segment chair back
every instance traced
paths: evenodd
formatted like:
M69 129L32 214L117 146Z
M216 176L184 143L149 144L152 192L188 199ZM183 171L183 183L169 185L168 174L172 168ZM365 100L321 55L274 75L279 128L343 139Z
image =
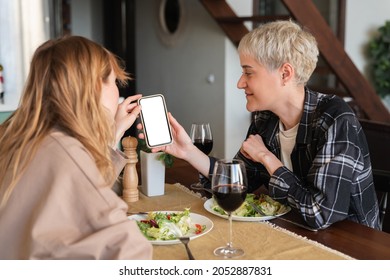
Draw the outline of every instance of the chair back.
M390 232L390 214L386 215L388 195L390 191L390 124L366 120L360 119L359 121L361 124L366 137L369 149L373 173L375 189L376 189L378 196L380 210L382 229L384 231Z

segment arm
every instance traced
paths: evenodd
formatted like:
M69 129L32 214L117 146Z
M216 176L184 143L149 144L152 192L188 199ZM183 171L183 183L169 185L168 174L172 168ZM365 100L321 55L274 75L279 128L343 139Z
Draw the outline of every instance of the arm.
M279 165L282 165L278 158L272 153L276 153L276 147L269 147L264 144L263 137L269 141L275 137L271 134L266 134L259 136L262 130L263 132L268 118L264 118L265 125L263 122L256 124L254 121L249 128L244 142L235 157L244 161L246 167L248 182L248 191L253 192L263 185L268 186L270 176ZM272 141L275 145L277 145L276 141ZM273 159L270 161L267 159Z
M210 164L208 156L201 151L193 144L191 139L184 129L169 112L169 120L172 128L173 144L153 149L152 148L152 152L163 151L172 155L178 158L181 158L189 163L202 174L206 177L208 177Z
M243 143L240 151L243 156L255 162L261 163L267 170L270 175L271 175L279 168L283 165L281 161L271 152L267 149L261 137L257 134L255 135L249 135L247 139Z

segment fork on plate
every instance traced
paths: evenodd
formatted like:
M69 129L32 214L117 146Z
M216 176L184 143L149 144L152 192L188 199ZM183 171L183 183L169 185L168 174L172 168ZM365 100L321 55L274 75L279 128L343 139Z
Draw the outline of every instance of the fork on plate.
M188 237L179 237L179 239L184 245L186 249L189 260L195 260L195 258L194 258L188 245L188 244L190 240L190 238Z

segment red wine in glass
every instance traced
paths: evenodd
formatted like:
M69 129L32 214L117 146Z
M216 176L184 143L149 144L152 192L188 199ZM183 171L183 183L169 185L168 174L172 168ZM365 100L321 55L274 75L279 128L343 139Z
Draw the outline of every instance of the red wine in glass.
M213 147L213 140L211 139L194 139L193 141L194 145L204 153L207 155L210 153Z
M216 201L221 208L227 212L233 212L241 206L245 200L247 192L247 187L242 185L236 184L228 184L226 185L218 185L213 187L212 190L213 196Z

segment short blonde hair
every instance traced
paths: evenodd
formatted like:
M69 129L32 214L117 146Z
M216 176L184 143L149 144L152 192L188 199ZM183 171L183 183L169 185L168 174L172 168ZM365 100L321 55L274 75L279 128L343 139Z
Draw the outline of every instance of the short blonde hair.
M239 53L248 55L256 59L263 66L272 71L277 69L285 63L290 63L294 68L296 75L295 79L297 84L306 84L314 70L317 64L319 52L316 40L313 35L291 20L277 21L266 23L261 25L244 36L240 42L238 49Z

